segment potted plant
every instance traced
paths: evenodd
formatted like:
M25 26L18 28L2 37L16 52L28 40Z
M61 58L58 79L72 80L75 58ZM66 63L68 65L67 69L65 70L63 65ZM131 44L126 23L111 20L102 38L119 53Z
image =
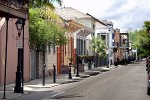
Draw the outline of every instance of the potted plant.
M73 58L72 57L68 57L69 60L72 65Z

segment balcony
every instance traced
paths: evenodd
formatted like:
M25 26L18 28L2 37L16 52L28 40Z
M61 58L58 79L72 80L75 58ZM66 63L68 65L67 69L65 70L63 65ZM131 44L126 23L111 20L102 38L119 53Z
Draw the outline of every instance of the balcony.
M4 16L9 15L9 17L14 18L20 18L27 19L28 17L28 10L29 0L0 0L0 17L6 17Z

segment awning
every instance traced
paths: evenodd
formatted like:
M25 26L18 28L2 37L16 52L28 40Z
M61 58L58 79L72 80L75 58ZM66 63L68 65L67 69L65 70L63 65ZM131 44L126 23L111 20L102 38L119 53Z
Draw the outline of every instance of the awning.
M81 29L80 30L77 34L78 36L87 37L89 34L94 33L94 30L91 29L86 27L84 27Z

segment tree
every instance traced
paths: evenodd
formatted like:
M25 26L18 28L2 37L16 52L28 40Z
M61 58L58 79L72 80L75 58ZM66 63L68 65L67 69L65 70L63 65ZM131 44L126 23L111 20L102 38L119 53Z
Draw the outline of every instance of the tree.
M95 38L94 36L92 39L92 50L94 51L95 55L95 64L96 64L96 60L97 56L106 58L106 44L104 40L103 40L99 37ZM95 66L96 66L97 65L95 65Z
M59 19L55 16L54 18L53 13L49 15L51 15L50 17L46 17L48 16L46 12L43 9L33 8L29 10L29 17L30 15L29 20L29 29L30 35L29 33L30 37L29 35L30 39L30 44L31 48L35 50L39 50L39 51L41 50L43 46L41 48L41 45L46 45L51 42L52 42L53 37L52 36L60 31L64 30L57 27L59 26L55 23L54 24L54 20L57 21L59 21L56 19Z
M148 35L148 31L147 31L150 27L150 22L146 21L145 23L144 21L144 25L143 28L139 30L135 30L134 32L129 33L129 36L131 40L132 46L133 49L137 48L138 50L138 52L139 56L144 57L148 56L150 53L150 48L149 50L150 46L150 36Z
M30 7L39 7L37 8L45 6L49 7L53 9L55 8L52 3L55 2L56 2L61 6L62 5L62 1L60 0L31 0L30 5Z
M29 33L30 48L34 50L36 50L37 56L37 68L39 68L39 59L38 61L39 56L39 52L43 52L43 66L45 63L45 51L46 47L48 44L59 45L65 44L67 42L67 38L65 36L65 31L62 25L63 23L59 17L54 12L47 8L46 9L42 7L40 8L30 8L29 13L29 31L30 35Z
M29 6L30 6L29 15L29 30L30 34L29 38L30 42L30 48L37 51L36 54L37 52L36 62L37 60L37 74L39 71L39 52L43 52L43 67L45 70L45 54L46 46L49 44L57 45L61 45L65 43L66 43L67 39L64 34L65 32L64 28L62 27L63 23L61 19L54 13L54 8L55 8L52 3L53 2L55 1L59 3L60 6L61 4L61 0L30 0L32 1ZM45 85L45 80L44 75L45 77L45 71L43 71L43 85ZM37 76L39 76L38 73Z
M106 45L105 40L104 42L101 38L97 37L98 38L93 37L92 40L92 48L95 53L99 56L106 56Z
M150 27L150 21L145 21L144 24L144 26L142 27L146 28L146 29L149 33Z

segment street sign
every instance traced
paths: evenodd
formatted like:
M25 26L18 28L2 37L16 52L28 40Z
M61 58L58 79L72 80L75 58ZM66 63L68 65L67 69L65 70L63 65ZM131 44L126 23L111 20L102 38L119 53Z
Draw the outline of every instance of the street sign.
M23 48L22 43L22 38L20 37L16 37L16 47L19 48Z

